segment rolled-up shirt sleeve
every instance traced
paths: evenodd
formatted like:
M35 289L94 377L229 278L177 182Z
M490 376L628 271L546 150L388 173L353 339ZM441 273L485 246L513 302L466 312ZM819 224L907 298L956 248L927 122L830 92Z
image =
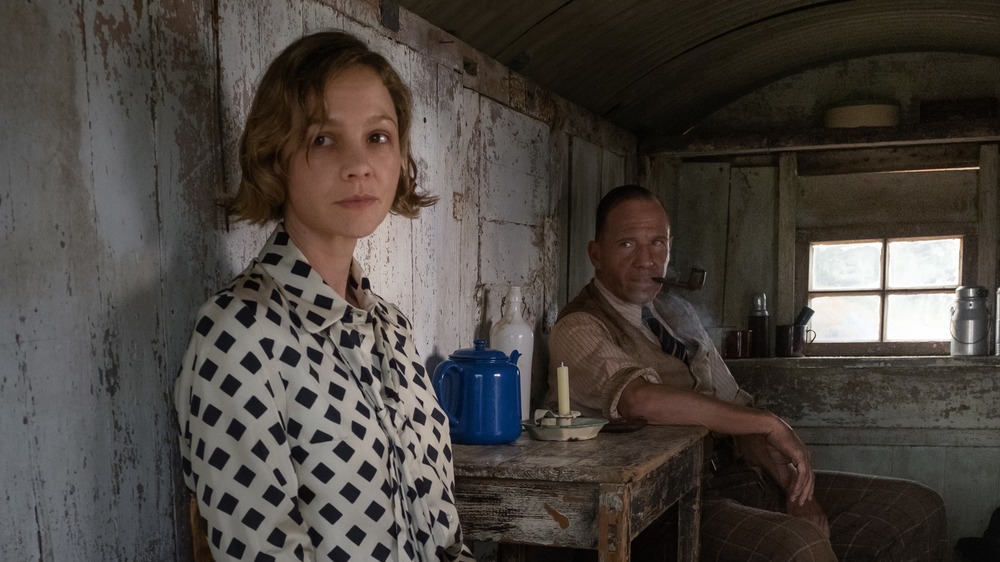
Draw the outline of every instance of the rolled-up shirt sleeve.
M553 377L557 366L564 365L569 369L570 400L573 407L585 415L599 415L611 420L621 419L618 406L622 392L628 384L640 376L652 383L661 383L660 378L656 371L641 364L615 344L610 334L603 324L590 314L583 312L576 312L563 317L555 326L549 336L550 372ZM554 395L556 385L554 379L550 383L550 396Z

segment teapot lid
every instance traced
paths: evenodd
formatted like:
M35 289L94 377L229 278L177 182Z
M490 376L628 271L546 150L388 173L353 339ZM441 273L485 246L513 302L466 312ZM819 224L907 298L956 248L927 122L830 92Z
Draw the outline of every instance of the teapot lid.
M505 363L509 361L509 357L501 351L494 349L486 349L486 340L477 338L474 342L474 348L466 348L457 350L448 356L453 360L468 361L501 362Z

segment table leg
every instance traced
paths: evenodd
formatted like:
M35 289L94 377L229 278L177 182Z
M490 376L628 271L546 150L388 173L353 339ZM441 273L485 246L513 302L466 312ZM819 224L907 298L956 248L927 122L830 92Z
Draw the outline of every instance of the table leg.
M679 562L697 562L699 558L700 545L701 493L701 487L697 484L678 500L678 542L677 549Z
M631 487L627 484L601 484L599 496L598 531L598 562L629 562L631 542Z

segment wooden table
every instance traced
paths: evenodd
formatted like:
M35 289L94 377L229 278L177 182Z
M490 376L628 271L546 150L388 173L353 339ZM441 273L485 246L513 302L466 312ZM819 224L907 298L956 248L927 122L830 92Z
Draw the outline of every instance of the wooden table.
M700 494L705 428L649 426L631 433L600 433L594 440L570 442L533 441L525 432L514 444L486 446L454 445L454 464L456 476L456 500L466 540L597 549L600 561L629 561L631 540L675 503L679 505L678 559L683 562L695 562L699 556Z

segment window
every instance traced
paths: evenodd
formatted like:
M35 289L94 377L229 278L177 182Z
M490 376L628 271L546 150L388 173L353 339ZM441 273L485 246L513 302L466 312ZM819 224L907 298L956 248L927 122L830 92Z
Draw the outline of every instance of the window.
M937 347L950 340L950 309L955 297L955 289L962 284L963 249L964 237L952 235L922 237L810 242L809 249L807 305L815 311L809 326L816 332L816 344L905 344L911 342L939 342Z

